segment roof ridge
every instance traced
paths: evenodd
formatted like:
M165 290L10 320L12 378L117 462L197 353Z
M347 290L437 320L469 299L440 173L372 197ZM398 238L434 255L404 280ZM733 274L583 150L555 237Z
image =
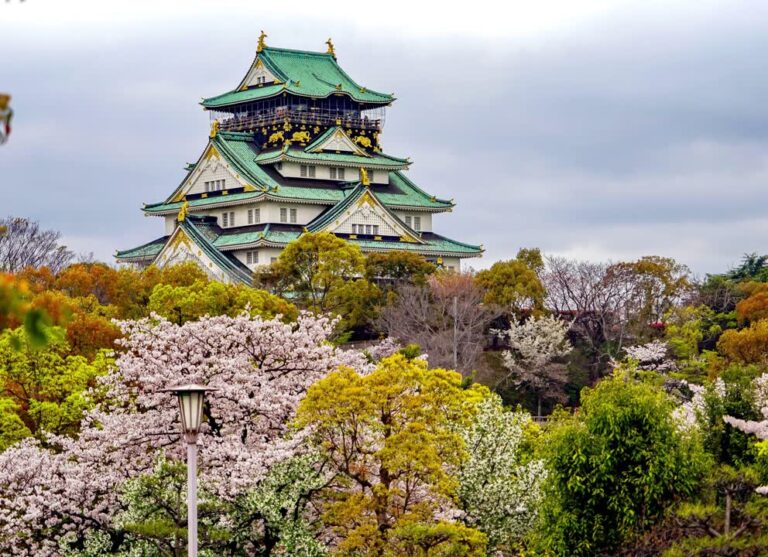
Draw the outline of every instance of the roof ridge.
M280 47L276 47L265 45L261 52L262 53L270 51L276 51L308 55L328 57L333 58L331 54L327 52L317 51L304 50L300 49L295 49Z

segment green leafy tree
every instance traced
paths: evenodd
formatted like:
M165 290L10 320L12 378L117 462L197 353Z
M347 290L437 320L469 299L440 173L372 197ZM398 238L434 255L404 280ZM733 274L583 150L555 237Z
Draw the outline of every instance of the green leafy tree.
M327 313L341 317L340 330L348 330L360 324L368 317L379 295L378 289L365 279L365 258L359 248L327 232L302 234L299 239L289 244L270 268L256 275L256 283L271 287L275 293L286 296L301 307L317 313Z
M197 281L189 285L159 284L155 286L149 299L148 310L156 313L178 324L197 319L205 315L225 315L234 316L248 309L251 315L257 315L267 318L271 318L279 314L289 321L295 319L298 313L296 308L290 303L265 291L242 285L230 285L217 282Z
M427 277L436 271L437 267L416 253L399 250L388 253L372 253L366 257L365 266L365 275L367 280L374 281L391 286L406 284L422 286L426 284Z
M539 249L521 249L518 253L516 259L496 262L488 269L479 272L476 277L476 282L485 290L484 303L499 306L518 315L525 311L543 312L546 292L538 274L543 270L543 262Z
M768 255L758 255L757 252L743 255L742 261L738 266L730 270L726 276L731 279L738 281L753 280L761 282L768 282Z
M348 368L331 374L310 388L297 413L297 425L308 429L312 444L324 458L324 464L336 480L320 493L324 520L340 538L332 555L349 557L409 555L480 555L485 548L485 536L440 519L443 510L449 508L459 484L451 473L466 457L462 437L455 429L470 422L478 403L488 395L487 389L478 385L466 386L460 374L442 369L428 369L425 362L396 354L381 361L371 374L361 375ZM455 552L463 544L466 552Z
M85 391L95 385L96 378L107 371L110 361L102 352L93 362L83 357L70 355L68 345L64 339L64 330L53 327L48 345L43 348L38 348L29 343L22 330L6 330L0 336L0 427L1 450L21 438L32 435L39 436L44 432L72 435L78 431L83 412L91 406Z
M665 510L680 496L692 495L698 487L708 462L696 433L680 431L672 415L673 404L667 395L651 385L626 381L626 377L616 376L601 381L594 389L585 389L582 394L582 408L575 417L564 418L553 426L543 443L549 469L548 486L541 537L543 548L556 555L589 556L610 552L661 519Z
M201 486L199 493L199 545L201 556L225 556L254 555L278 557L324 557L327 548L318 539L317 528L304 519L310 494L325 484L326 478L314 467L315 455L303 455L275 464L258 488L245 491L234 500L224 501ZM104 553L128 556L140 555L144 557L174 557L187 554L186 468L184 464L168 460L161 454L151 473L131 479L122 488L122 499L125 509L114 519L121 531L119 554L110 550L111 541L95 534L89 543L103 552L73 551L65 539L68 557L87 557Z

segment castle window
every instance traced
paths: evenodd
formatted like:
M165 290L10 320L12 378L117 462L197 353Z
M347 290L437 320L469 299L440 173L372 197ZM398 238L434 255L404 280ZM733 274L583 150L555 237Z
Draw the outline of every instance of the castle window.
M288 221L288 209L286 208L280 208L280 222L283 223L287 223Z
M410 215L406 215L405 218L405 224L410 227L412 226L412 218Z
M344 180L345 176L345 169L343 168L339 168L331 167L330 170L330 178L333 179Z
M223 212L222 215L222 227L230 227L235 225L235 212Z
M311 165L300 165L300 176L303 177L308 177L313 178L316 176L315 167Z
M421 217L419 216L414 216L413 219L413 228L417 231L421 231Z
M246 254L247 264L258 264L258 251L247 251Z
M258 208L254 209L249 209L248 212L248 224L256 224L260 222L260 210L261 209Z
M290 211L290 222L292 223L296 223L297 221L297 209L293 208L291 208Z

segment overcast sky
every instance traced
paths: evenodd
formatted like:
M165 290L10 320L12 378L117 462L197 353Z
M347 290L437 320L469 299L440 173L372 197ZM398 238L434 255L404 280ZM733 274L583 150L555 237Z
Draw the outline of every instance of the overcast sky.
M675 257L699 274L724 271L748 252L768 252L768 1L606 1L572 0L440 3L335 1L141 0L2 0L0 8L0 90L13 94L14 130L9 142L0 148L0 214L26 216L62 232L69 246L108 261L115 250L131 247L162 235L162 221L141 215L141 203L163 200L181 180L184 163L196 160L206 143L209 122L198 101L234 88L251 64L260 28L268 32L268 45L322 51L332 35L340 64L363 86L397 94L381 140L386 152L414 160L409 176L427 192L457 201L455 212L435 218L435 231L462 241L485 244L485 256L470 263L477 268L514 256L520 247L539 247L547 253L597 260L623 260L651 254Z

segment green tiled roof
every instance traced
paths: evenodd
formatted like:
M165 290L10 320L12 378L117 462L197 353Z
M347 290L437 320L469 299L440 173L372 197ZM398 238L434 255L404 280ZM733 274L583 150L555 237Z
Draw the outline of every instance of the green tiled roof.
M390 172L389 177L389 185L385 191L374 190L378 198L387 206L404 207L415 207L427 209L450 209L454 204L452 200L446 200L431 196L417 186L402 173L403 172Z
M271 244L284 245L298 238L303 232L301 227L293 227L293 229L280 228L267 224L256 229L228 232L218 237L214 244L218 248L223 249L230 248L234 246L254 244L261 242Z
M170 236L164 236L155 240L134 248L117 252L115 256L117 259L128 260L141 260L154 259L160 252Z
M450 239L434 233L422 233L422 239L425 243L421 244L402 242L389 242L363 239L347 240L357 245L364 251L393 251L398 250L411 251L424 254L451 255L458 257L472 257L481 255L483 251L482 246L478 246L467 244Z
M210 141L226 160L257 191L240 191L226 195L210 194L205 198L193 198L188 201L191 210L214 206L224 203L258 201L262 199L283 200L297 202L305 201L326 204L332 204L344 199L348 192L336 183L329 181L321 185L318 181L302 184L300 180L284 179L274 172L268 173L256 160L261 156L252 140L253 135L249 133L229 132L221 132ZM371 188L381 202L388 206L429 210L447 210L453 206L453 202L432 197L419 188L400 172L389 172L389 185L373 184ZM145 205L143 210L150 214L160 214L179 211L182 201L173 202L182 187L183 183L163 202ZM354 165L370 167L372 159L358 157L365 165ZM306 154L315 156L340 155L326 153L318 154ZM356 155L345 155L352 158Z
M316 232L321 230L336 219L367 193L379 203L388 214L388 216L396 222L408 236L416 242L420 241L420 234L403 222L383 205L376 194L368 187L359 183L345 199L323 213L317 217L306 226L307 230L311 232Z
M359 85L340 67L332 55L324 53L266 47L257 56L257 60L261 60L265 67L283 83L278 84L252 87L242 91L236 90L214 97L204 99L201 104L207 108L216 108L273 97L285 91L298 95L315 98L326 98L333 94L344 93L357 101L365 103L387 104L395 100L392 95L376 92Z
M212 244L218 236L218 226L213 222L207 222L209 219L198 219L194 217L189 217L179 223L180 227L198 247L202 249L211 260L234 281L249 285L252 284L252 272L234 256L223 253Z
M419 243L396 241L389 239L378 240L357 238L352 240L344 235L339 236L352 243L357 245L364 251L387 251L402 250L425 254L432 254L463 257L479 256L483 251L482 247L459 242L434 233L424 232L421 236L423 243ZM241 231L234 229L223 229L221 234L212 243L216 248L233 250L238 247L262 243L274 245L281 247L299 238L303 232L302 226L275 226L267 224Z
M307 152L302 149L292 148L283 151L279 150L259 153L256 158L257 163L269 164L284 160L291 162L304 163L322 162L340 166L360 168L361 167L389 170L401 170L407 168L410 161L383 154L377 154L369 157L347 153L339 153L321 152L317 153Z

